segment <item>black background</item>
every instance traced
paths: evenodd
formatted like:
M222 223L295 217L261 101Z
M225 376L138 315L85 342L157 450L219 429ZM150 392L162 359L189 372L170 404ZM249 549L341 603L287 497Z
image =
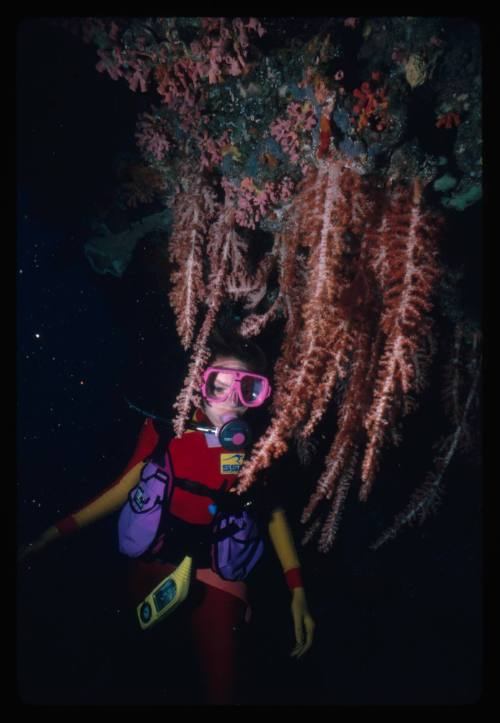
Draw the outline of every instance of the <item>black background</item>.
M133 144L136 113L148 105L143 97L96 71L96 50L42 18L19 24L17 43L17 454L18 542L25 542L95 495L118 475L130 456L142 419L125 405L125 396L160 407L174 399L186 367L167 300L168 272L161 269L161 257L140 246L123 278L97 275L82 254L89 220L112 193L114 159ZM271 553L255 573L252 588L254 612L247 663L250 683L249 704L306 705L460 705L478 702L483 690L483 627L481 511L481 476L478 466L464 458L453 461L446 475L444 499L438 514L373 553L368 546L401 509L430 466L436 404L429 393L408 425L403 448L388 454L368 504L351 496L333 552L325 556L308 547L301 551L310 606L318 625L313 649L299 662L288 658L294 642L288 592L276 560ZM191 703L196 700L188 662L174 624L162 631L162 643L145 658L131 631L123 597L124 562L116 550L115 517L56 545L24 567L17 575L17 650L18 694L22 702L49 704ZM319 469L297 470L283 461L285 502L296 539L300 538L299 516ZM469 243L478 219L471 210L454 223L463 231L455 246L471 270L468 304L477 306L480 244ZM146 682L153 669L163 684L149 689Z

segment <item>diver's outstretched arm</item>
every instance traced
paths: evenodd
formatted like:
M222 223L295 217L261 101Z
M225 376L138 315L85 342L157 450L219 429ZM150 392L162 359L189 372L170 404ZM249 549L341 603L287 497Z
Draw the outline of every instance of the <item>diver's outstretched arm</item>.
M18 553L18 561L20 562L30 555L40 552L50 543L72 532L87 526L114 512L125 504L130 491L139 481L143 462L139 462L111 487L106 490L99 496L84 507L47 529L35 540L21 547Z
M46 530L35 540L21 547L18 553L18 561L24 560L27 556L41 551L51 542L74 532L115 511L125 504L131 489L139 482L141 470L145 460L155 447L158 437L152 419L147 418L142 426L134 452L127 465L120 476L96 498L92 500L79 510L57 522Z
M273 512L268 526L270 538L280 562L292 595L291 609L294 625L296 644L291 654L292 657L300 658L312 646L315 623L309 611L301 574L300 563L290 528L283 508L277 507Z
M22 545L18 551L17 558L18 562L22 562L23 560L31 555L39 552L46 547L46 545L60 536L58 529L53 525L46 530L34 541Z

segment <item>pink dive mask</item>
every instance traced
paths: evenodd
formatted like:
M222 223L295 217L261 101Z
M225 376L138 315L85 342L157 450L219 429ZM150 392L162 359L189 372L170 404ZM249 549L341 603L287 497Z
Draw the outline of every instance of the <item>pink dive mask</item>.
M209 366L203 374L203 382L201 388L203 397L208 401L214 403L224 403L231 395L235 403L239 403L246 407L258 407L271 395L271 387L267 378L261 375L245 370Z

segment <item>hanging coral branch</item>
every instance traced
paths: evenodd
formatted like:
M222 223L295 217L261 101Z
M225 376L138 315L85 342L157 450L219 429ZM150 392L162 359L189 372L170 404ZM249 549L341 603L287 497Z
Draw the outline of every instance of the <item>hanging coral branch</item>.
M186 341L194 328L195 310L201 299L200 289L210 290L207 313L195 343L187 379L177 402L176 433L181 434L208 358L206 343L224 295L243 301L250 310L264 297L271 267L278 262L280 288L273 304L263 313L250 315L241 326L246 336L259 331L280 311L287 315L281 355L274 369L273 417L266 433L260 438L240 474L238 492L242 493L254 483L258 473L287 450L292 435L307 440L323 417L340 380L348 384L339 405L338 426L317 487L303 513L302 522L308 522L322 500L331 500L331 508L322 524L319 547L323 552L331 548L362 449L360 500L366 500L372 485L381 449L392 434L398 417L410 410L412 395L422 388L432 331L429 315L434 284L439 273L436 250L437 228L434 217L423 209L420 184L370 194L358 169L339 156L321 161L318 168L310 171L283 213L282 228L270 253L265 256L253 278L248 272L246 243L236 231L237 209L231 187L227 187L225 206L214 220L215 202L208 203L200 190L179 200L173 238L178 266L193 273L174 275L173 305ZM205 251L211 268L207 286L202 287L201 252L206 234L210 238ZM209 219L201 231L197 218Z
M338 520L353 477L356 470L356 465L359 455L359 448L364 436L361 434L363 415L369 403L370 380L373 374L373 365L371 357L373 340L367 332L361 332L357 335L355 349L353 357L349 384L340 406L338 430L330 450L325 459L324 471L317 483L316 489L302 515L302 523L308 522L320 502L325 499L330 499L334 496L330 514L324 524L321 536L321 548L325 550L332 546L338 524ZM373 348L377 348L376 341ZM342 478L342 483L337 481Z
M410 89L432 81L436 108L426 108L427 117L454 112L462 121L447 132L458 134L449 168L462 169L460 179L447 172L433 183L432 194L440 194L443 208L463 209L481 198L480 47L478 33L465 34L441 18L415 19L411 28L405 18L348 18L304 19L293 53L282 42L288 35L289 19L266 18L266 29L256 18L180 18L84 19L83 36L98 45L99 71L127 82L132 91L153 89L163 103L140 116L136 137L143 160L159 173L157 185L174 218L168 254L172 265L170 298L182 346L192 352L188 372L176 404L175 433L182 434L193 403L198 403L201 373L210 355L206 344L224 302L237 305L241 336L258 336L273 322L282 335L279 356L275 359L270 423L241 470L237 492L242 493L294 442L301 451L311 447L319 433L330 443L322 471L302 514L306 542L318 533L320 551L330 550L350 491L366 502L374 483L384 448L399 441L401 420L414 408L425 385L436 342L432 319L436 282L441 272L437 251L441 227L427 206L428 188L441 171L442 157L430 157L409 133ZM458 447L467 439L467 419L479 383L474 375L467 400L463 400L463 333L457 328L453 359L445 381L445 402L455 428L440 450L439 466L394 525L394 530L429 509L437 498L443 474ZM359 67L349 67L341 38L356 35L360 42ZM467 60L468 83L455 79L455 55L442 58L454 43ZM262 232L273 237L272 250L258 248ZM142 190L137 200L153 198ZM357 78L366 79L352 94ZM439 37L446 25L446 45Z
M186 181L187 188L176 196L173 208L174 221L169 249L169 259L174 265L171 274L171 290L169 294L170 303L176 315L178 336L186 350L191 344L199 305L206 297L203 268L203 257L207 236L211 222L215 217L218 207L213 190L199 177L190 177Z
M338 528L339 520L357 467L360 447L366 440L363 428L363 419L371 400L370 396L379 357L383 334L380 328L376 329L379 312L375 291L376 287L367 261L373 239L369 233L364 233L360 253L356 260L358 270L352 284L343 294L342 303L344 318L350 320L351 333L354 338L352 345L353 350L347 388L338 403L339 411L337 433L325 460L324 470L302 515L302 523L307 523L322 501L333 499L330 513L326 518L320 535L319 550L326 552L331 548ZM303 545L310 540L319 527L316 519L304 536Z
M439 272L436 257L436 224L434 218L423 211L420 186L416 183L408 190L403 187L392 193L381 209L370 203L360 177L348 165L338 160L329 162L305 180L290 213L287 225L288 240L309 250L305 280L296 308L302 313L293 331L293 339L286 338L275 371L274 417L266 434L260 439L240 476L239 492L249 488L258 472L287 450L289 438L300 424L300 436L308 437L323 416L338 381L349 377L347 390L341 402L337 432L325 462L325 468L301 520L308 521L322 499L333 499L331 510L324 524L320 539L320 549L327 551L333 542L340 514L354 474L361 443L366 445L362 469L363 481L359 497L366 500L373 481L378 454L398 416L406 410L404 402L422 385L431 326L428 316L435 281ZM362 219L369 225L357 252L348 243L349 234L362 228Z
M461 408L461 413L454 431L443 440L436 445L438 452L434 469L427 477L423 485L414 492L406 508L396 516L393 524L371 545L371 549L376 550L389 540L395 537L405 525L422 524L429 514L436 511L442 496L443 478L457 450L466 446L469 437L470 419L474 405L477 404L481 371L481 355L478 348L478 339L476 338L477 347L473 350L472 373L472 381L465 402ZM463 331L461 324L455 339L461 338ZM453 408L453 418L455 419L456 408ZM452 360L452 365L456 366L456 360ZM455 344L455 352L457 348Z
M429 215L422 212L420 183L415 182L410 194L406 195L401 191L392 195L378 246L391 272L384 275L383 299L384 309L380 324L387 337L381 361L372 404L364 420L369 440L362 464L362 476L364 483L360 492L360 499L366 500L372 485L377 465L377 460L388 429L392 428L403 396L409 394L421 381L418 376L419 367L415 363L416 356L422 352L422 341L430 332L431 321L428 313L432 307L431 299L435 281L439 273L436 257L437 253L435 220ZM382 264L375 264L375 268L381 268Z
M340 520L356 468L357 460L357 456L355 452L350 455L348 463L344 465L344 470L335 489L330 514L327 516L323 526L318 545L318 551L326 553L331 549L339 527Z
M178 412L173 426L178 437L183 433L192 403L200 403L198 392L201 385L201 376L210 354L207 346L207 342L216 320L223 298L230 295L238 297L248 295L254 296L256 292L255 284L250 281L246 259L246 248L245 243L237 231L235 225L235 210L231 203L226 199L224 207L220 209L218 217L208 228L206 253L210 266L208 282L204 288L208 291L207 312L195 343L187 376L183 388L174 405Z
M288 440L298 425L308 419L312 402L318 398L318 384L321 388L320 394L330 394L337 374L342 368L342 354L349 342L345 324L341 323L336 310L336 304L346 283L342 276L342 269L350 212L342 182L353 172L344 162L338 160L323 164L307 176L289 211L289 217L284 223L287 230L287 241L293 248L304 247L308 250L304 283L287 289L290 308L297 312L287 331L280 358L275 368L274 416L268 431L258 442L251 457L240 474L238 490L242 492L251 485L258 470L268 466L273 458L280 456L288 447ZM290 298L292 289L298 293L298 298Z
M449 362L444 369L442 395L444 408L449 418L455 426L459 425L461 413L461 399L464 382L463 350L465 343L465 331L463 322L459 321L454 328L452 351Z

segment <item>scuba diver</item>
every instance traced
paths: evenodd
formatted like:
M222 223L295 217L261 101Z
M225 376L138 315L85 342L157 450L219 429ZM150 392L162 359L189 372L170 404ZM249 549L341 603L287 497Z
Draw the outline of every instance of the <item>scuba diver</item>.
M130 558L130 601L136 611L136 621L148 637L148 629L154 625L153 637L168 614L175 620L177 607L186 612L197 658L205 702L211 704L231 704L237 701L238 662L242 655L241 632L251 616L245 579L262 554L263 543L251 509L257 506L249 496L234 494L238 473L251 440L251 430L244 417L248 411L261 406L271 394L271 387L264 373L266 364L263 352L256 344L235 340L227 342L216 332L209 343L211 355L203 375L201 407L196 407L188 428L181 437L175 437L170 426L148 415L141 429L134 453L120 476L95 499L50 527L35 540L21 548L19 560L40 551L53 541L71 534L121 509L118 526L120 551ZM295 644L290 657L301 658L312 646L315 624L308 607L299 560L284 509L280 505L269 508L265 523L290 591Z

